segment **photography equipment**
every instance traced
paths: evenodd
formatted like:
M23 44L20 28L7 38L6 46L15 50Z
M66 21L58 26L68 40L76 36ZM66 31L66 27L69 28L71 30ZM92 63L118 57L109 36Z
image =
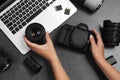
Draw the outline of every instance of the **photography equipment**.
M44 28L41 24L35 23L30 24L28 27L27 27L25 32L26 38L30 41L34 43L41 44L45 44L46 43L46 39L45 38L46 32Z
M42 68L41 64L39 64L31 55L27 57L24 61L25 66L31 71L31 72L36 73L40 72Z
M102 35L103 41L105 45L106 46L110 47L119 46L120 40L120 23L114 22L109 21L111 20L104 20L103 25L102 31Z
M1 48L0 49L0 72L7 70L12 64L11 62L12 60L11 59L5 51Z
M114 56L112 55L107 58L105 59L107 60L109 64L113 65L117 63L117 62Z
M103 4L104 0L71 0L71 1L83 6L87 7L89 10L94 11L95 11L100 8Z
M95 37L94 33L87 28L89 27L85 24L81 23L80 24L75 27L75 26L70 25L66 24L63 26L61 28L58 34L57 41L58 43L66 46L71 47L78 49L83 52L85 52L89 50L90 44L89 40L89 36L92 35Z

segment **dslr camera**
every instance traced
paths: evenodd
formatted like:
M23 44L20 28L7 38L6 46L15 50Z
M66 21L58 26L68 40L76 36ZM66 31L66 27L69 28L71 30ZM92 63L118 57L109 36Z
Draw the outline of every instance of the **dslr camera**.
M74 26L66 24L63 26L61 28L58 34L57 41L57 43L61 44L65 46L75 48L83 52L85 52L89 50L90 45L89 36L92 35L95 37L94 33L93 32L89 30L87 25L83 23L78 24L80 25Z

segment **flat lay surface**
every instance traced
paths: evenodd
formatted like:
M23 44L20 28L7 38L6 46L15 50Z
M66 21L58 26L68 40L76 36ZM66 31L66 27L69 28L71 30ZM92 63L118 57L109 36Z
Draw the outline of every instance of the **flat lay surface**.
M8 54L12 59L12 65L7 71L3 72L0 73L0 80L54 80L53 72L52 71L51 67L47 61L40 56L36 55L35 53L31 51L27 54L26 55L22 55L15 47L4 34L1 30L0 33L0 47L2 47ZM99 69L94 62L94 61L92 58L90 53L82 53L73 49L68 48L61 46L56 43L57 36L56 36L60 28L60 27L56 29L50 34L54 43L58 56L64 68L69 76L71 80L106 80L104 76L99 70ZM68 24L76 26L80 23L84 23L88 25L90 30L95 29L99 32L100 32L100 27L103 27L103 20L109 19L114 22L120 22L120 4L120 0L104 0L103 6L98 10L94 13L89 12L87 9L84 9L80 7L81 6L75 4L78 10L76 14L75 14L64 23L61 25ZM30 53L42 66L42 69L39 73L35 74L31 73L23 63L25 59ZM115 48L105 48L105 56L106 58L112 55L116 59L117 63L113 65L116 69L120 71L120 46L116 46ZM67 9L66 14L69 14L69 9Z

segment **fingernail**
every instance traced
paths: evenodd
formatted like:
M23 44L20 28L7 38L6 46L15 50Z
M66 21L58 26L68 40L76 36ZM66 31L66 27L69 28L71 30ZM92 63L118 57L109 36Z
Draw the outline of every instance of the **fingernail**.
M90 38L93 38L93 35L90 35Z

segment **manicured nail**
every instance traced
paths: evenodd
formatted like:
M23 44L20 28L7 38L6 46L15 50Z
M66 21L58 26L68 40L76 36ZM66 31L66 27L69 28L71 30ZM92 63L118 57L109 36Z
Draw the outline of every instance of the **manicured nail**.
M93 35L90 35L90 38L93 38Z

